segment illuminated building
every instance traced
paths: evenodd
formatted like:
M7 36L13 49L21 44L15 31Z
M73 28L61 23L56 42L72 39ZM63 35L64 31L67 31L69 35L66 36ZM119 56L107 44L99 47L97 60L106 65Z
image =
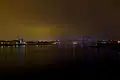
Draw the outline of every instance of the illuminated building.
M0 45L4 45L6 41L4 40L0 40Z
M24 42L23 38L20 38L18 39L20 44L22 44Z

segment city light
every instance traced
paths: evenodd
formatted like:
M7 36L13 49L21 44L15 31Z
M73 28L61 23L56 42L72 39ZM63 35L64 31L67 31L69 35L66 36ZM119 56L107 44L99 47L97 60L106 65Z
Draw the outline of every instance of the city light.
M80 41L82 40L78 39L80 40L76 39L72 40L74 39L65 41L63 40L64 41L56 40L44 40L32 41L34 40L28 41L24 40L21 38L22 39L12 40L11 41L5 40L0 40L0 46L1 46L5 47L3 46L11 47L9 46L15 47L30 45L34 45L38 47L40 45L47 45L52 44L50 45L54 44L52 45L61 44L59 45L66 44L74 44L74 45L78 44L82 45L83 43L83 46L92 46L90 45L98 46L98 44L105 44L108 45L106 44L116 43L114 44L119 43L120 45L120 40L115 40L117 41L113 40L108 39L110 40L98 40L96 41L92 40L94 41L89 41L89 39L88 38L84 38L84 40Z
M78 44L75 40L73 43L74 44Z
M119 43L120 43L120 41L116 41Z
M53 42L55 43L51 43L53 44L57 44L57 42Z
M22 43L22 40L20 38L20 43Z
M38 47L38 45L35 46Z

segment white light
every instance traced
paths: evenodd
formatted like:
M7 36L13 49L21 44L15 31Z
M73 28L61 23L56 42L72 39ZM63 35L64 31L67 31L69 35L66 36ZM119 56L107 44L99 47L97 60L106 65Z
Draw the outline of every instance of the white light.
M119 43L120 43L120 41L116 41Z
M23 42L23 44L28 44L25 42Z
M38 41L41 42L41 40Z
M73 42L73 44L77 44L77 42Z
M100 42L103 43L107 43L105 42Z
M35 46L38 47L38 45Z
M57 42L52 43L55 44L57 44Z
M20 40L20 43L22 43L22 40ZM16 44L17 44L17 43L16 42Z

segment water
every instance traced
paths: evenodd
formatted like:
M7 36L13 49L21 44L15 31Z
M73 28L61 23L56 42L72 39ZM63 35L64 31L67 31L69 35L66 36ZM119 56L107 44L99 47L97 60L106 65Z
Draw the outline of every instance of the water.
M62 68L65 72L65 70L69 72L69 71L80 72L85 72L82 74L94 74L96 77L96 73L99 72L103 71L102 74L105 73L105 77L106 75L106 74L110 73L112 74L111 70L112 71L114 71L114 75L116 73L115 71L119 72L119 67L120 53L116 51L103 48L98 49L98 48L83 47L79 46L71 45L48 45L46 46L34 46L22 47L24 46L16 47L1 47L0 50L0 67L1 69L6 68L6 69L8 68L10 69L18 67L24 67L28 68L33 67L37 70L39 70L39 68L41 68L45 70L48 70L48 68L55 69L57 69L53 71L59 70L58 71L58 72L62 71Z

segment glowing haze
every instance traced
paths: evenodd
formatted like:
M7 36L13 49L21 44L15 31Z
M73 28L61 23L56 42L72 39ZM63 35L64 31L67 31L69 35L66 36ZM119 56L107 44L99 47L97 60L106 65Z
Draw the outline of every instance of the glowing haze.
M120 38L119 32L120 22L120 17L119 4L117 4L116 0L112 1L108 0L82 0L1 0L0 3L0 39L14 39L18 36L20 36L26 39L52 39L61 38L78 37L82 35L94 35L99 37L99 36L111 38Z

